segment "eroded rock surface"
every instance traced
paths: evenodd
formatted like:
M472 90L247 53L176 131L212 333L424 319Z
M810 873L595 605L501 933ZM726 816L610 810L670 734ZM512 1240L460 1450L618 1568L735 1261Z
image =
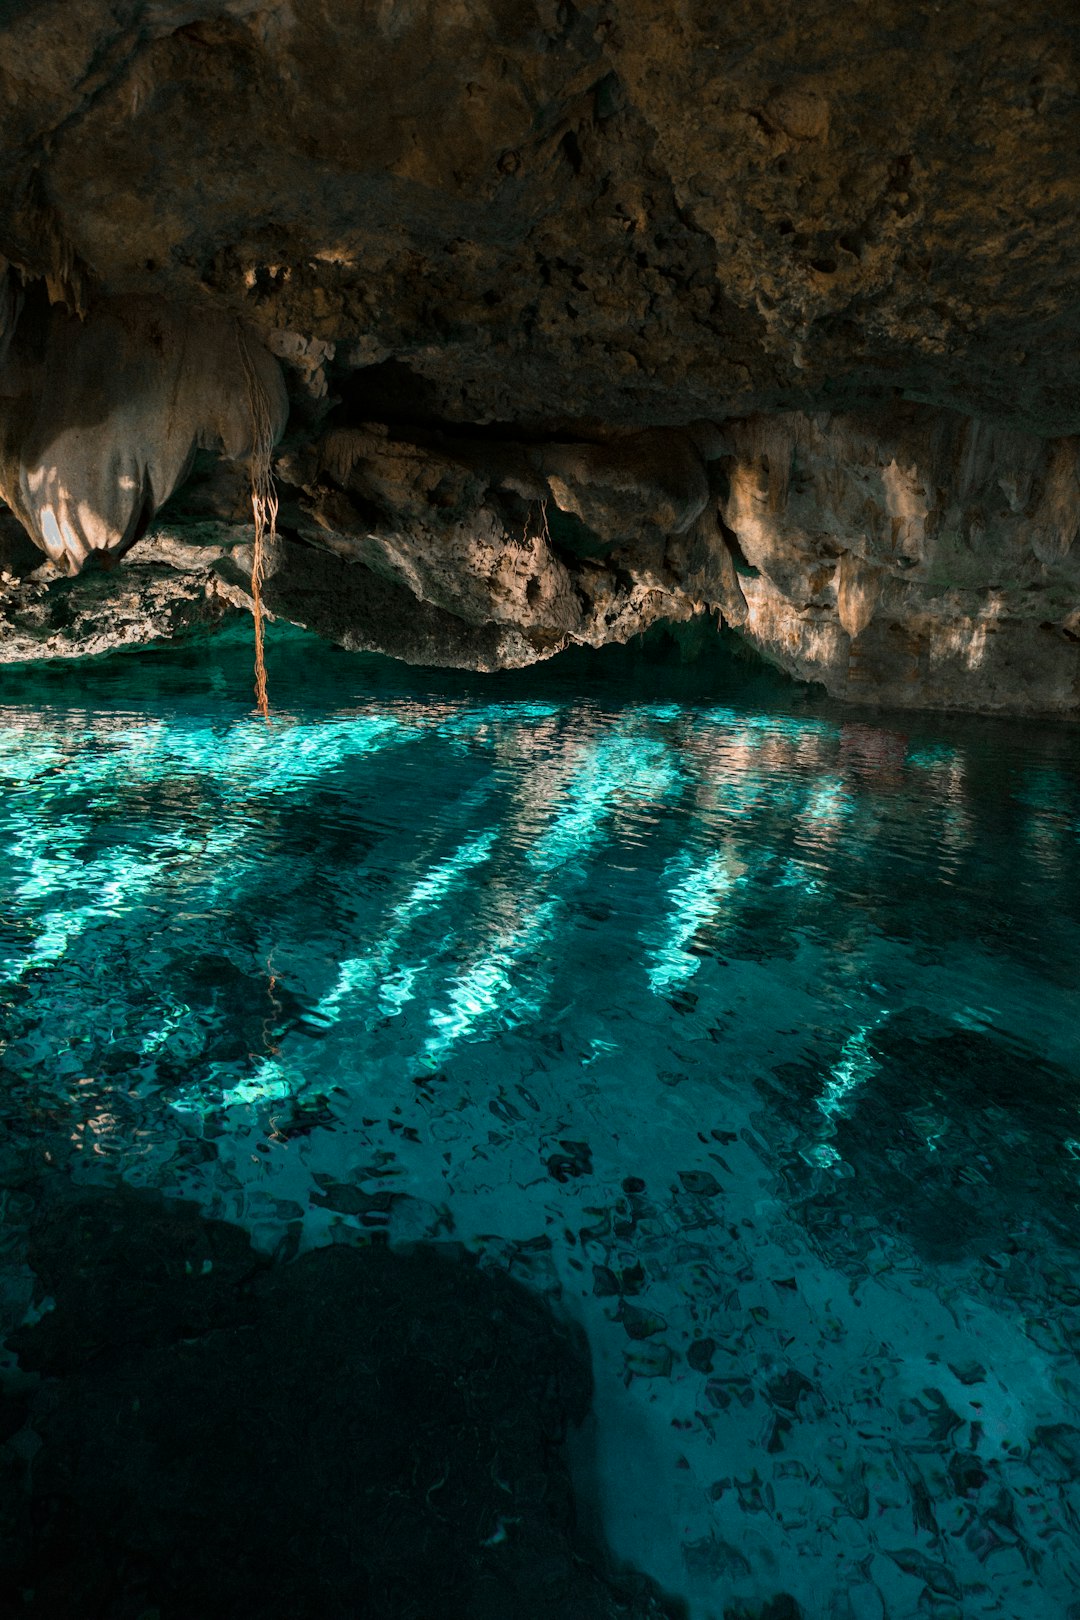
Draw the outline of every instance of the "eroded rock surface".
M1073 714L1080 702L1080 608L1076 256L1080 193L1080 33L1065 0L1024 8L881 4L855 9L647 0L356 4L347 0L25 0L0 17L0 144L12 182L0 204L0 393L7 406L7 497L37 540L60 438L73 471L49 509L107 515L95 549L128 556L104 583L0 582L0 659L96 651L244 609L245 488L204 461L145 539L146 519L179 480L192 442L243 455L247 423L235 379L214 388L229 418L173 445L161 403L177 370L175 342L155 363L148 311L207 351L203 380L235 361L237 334L282 365L290 415L276 470L283 508L267 606L344 644L429 663L500 669L714 611L775 663L852 701ZM53 300L49 344L134 310L135 351L98 343L102 411L72 422L41 385L26 389L25 310Z

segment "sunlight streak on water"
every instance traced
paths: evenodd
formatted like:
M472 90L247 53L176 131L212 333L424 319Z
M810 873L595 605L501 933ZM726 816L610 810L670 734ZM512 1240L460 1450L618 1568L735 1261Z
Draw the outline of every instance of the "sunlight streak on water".
M730 872L727 852L710 855L702 862L693 862L692 857L681 856L671 865L670 876L673 881L668 900L671 918L669 931L663 943L649 954L648 981L654 993L665 994L685 983L698 969L701 960L691 953L691 947L702 926L714 916L721 901L741 880Z
M1080 1586L1075 1484L1080 1463L1078 1114L1080 1110L1080 750L1075 733L900 719L882 725L777 695L764 708L729 680L714 702L664 674L580 687L541 672L490 683L339 660L298 640L292 686L308 696L266 729L221 696L246 682L246 657L169 678L170 658L102 665L82 703L58 680L0 711L0 1156L42 1152L77 1181L119 1177L199 1200L209 1213L243 1221L269 1251L321 1242L454 1235L560 1302L586 1325L596 1364L600 1507L617 1552L643 1564L706 1616L788 1587L815 1618L875 1617L1058 1620ZM8 1327L30 1306L24 1234L13 1221L0 1293Z

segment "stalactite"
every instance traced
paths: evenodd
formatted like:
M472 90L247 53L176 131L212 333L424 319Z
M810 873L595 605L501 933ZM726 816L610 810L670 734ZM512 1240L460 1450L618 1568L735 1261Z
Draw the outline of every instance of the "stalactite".
M20 290L9 275L0 282L0 324L7 325L7 352L0 375L0 494L35 543L61 571L76 576L91 557L110 562L119 560L145 533L154 516L190 474L198 450L218 453L250 467L260 555L265 559L276 524L270 455L288 417L288 398L278 364L252 334L241 333L235 321L146 300L102 301L83 322L48 302L42 287Z

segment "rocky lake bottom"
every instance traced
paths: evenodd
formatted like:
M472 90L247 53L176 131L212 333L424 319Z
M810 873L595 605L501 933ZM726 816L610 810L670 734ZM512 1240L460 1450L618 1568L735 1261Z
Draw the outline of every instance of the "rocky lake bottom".
M847 711L735 659L682 666L671 646L615 649L497 678L433 673L337 652L292 631L270 636L272 724L251 715L248 640L231 632L158 652L6 672L0 694L0 1275L3 1513L19 1544L0 1564L14 1613L75 1613L58 1566L79 1567L81 1613L129 1619L212 1612L177 1563L231 1564L210 1458L187 1467L181 1410L214 1431L227 1469L256 1458L268 1511L241 1525L223 1615L281 1547L280 1612L422 1614L656 1614L820 1620L1067 1620L1080 1614L1080 735L1070 726ZM445 1610L402 1595L411 1535L419 1581L445 1569ZM501 1383L496 1342L461 1323L469 1300L477 1323L505 1322ZM333 1450L336 1430L360 1445L364 1476ZM388 1439L396 1412L413 1438L403 1461ZM106 1512L98 1487L133 1462ZM161 1422L119 1420L144 1399Z

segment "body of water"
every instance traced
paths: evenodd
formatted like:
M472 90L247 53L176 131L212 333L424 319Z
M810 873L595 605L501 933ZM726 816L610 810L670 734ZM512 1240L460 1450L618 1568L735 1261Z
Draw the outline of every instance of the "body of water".
M347 656L290 633L271 640L272 726L250 715L247 640L5 675L0 703L0 1166L44 1153L76 1181L154 1186L250 1229L259 1247L282 1256L330 1242L456 1239L543 1294L586 1327L598 1385L592 1431L580 1447L581 1483L614 1550L686 1597L700 1617L787 1590L811 1620L1065 1620L1080 1593L1080 731L984 721L848 714L738 664L684 668L620 650L495 679L424 672ZM31 1306L27 1195L7 1192L2 1257L6 1329Z

